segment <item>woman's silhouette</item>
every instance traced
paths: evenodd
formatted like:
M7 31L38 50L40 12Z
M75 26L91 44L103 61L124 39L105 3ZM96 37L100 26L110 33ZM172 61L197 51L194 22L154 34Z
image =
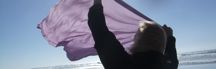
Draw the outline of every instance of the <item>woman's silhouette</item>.
M103 12L103 7L101 3L101 0L94 0L94 5L90 8L88 16L89 17L88 24L92 33L95 42L95 46L94 46L105 69L177 69L178 65L178 63L176 51L175 46L175 39L172 34L172 29L168 27L165 24L163 27L155 23L151 22L145 22L141 23L140 28L137 33L135 37L135 43L132 49L131 50L132 54L128 54L124 49L120 42L116 39L115 35L111 32L109 30L106 25L105 18Z

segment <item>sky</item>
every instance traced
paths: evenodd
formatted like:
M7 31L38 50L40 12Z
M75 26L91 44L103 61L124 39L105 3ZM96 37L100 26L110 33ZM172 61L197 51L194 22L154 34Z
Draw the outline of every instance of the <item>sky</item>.
M50 8L57 4L59 0L0 0L0 40L0 69L29 69L37 67L51 66L78 63L83 63L93 61L98 61L98 56L93 56L85 58L79 61L73 62L69 61L66 57L65 53L62 47L56 48L49 45L47 41L43 38L40 32L36 27L44 17L48 15ZM174 35L176 36L177 40L177 44L176 44L178 52L179 53L194 51L213 49L216 49L216 26L216 7L216 0L125 0L128 4L135 8L142 13L147 16L154 20L160 24L166 24L172 27L174 31Z

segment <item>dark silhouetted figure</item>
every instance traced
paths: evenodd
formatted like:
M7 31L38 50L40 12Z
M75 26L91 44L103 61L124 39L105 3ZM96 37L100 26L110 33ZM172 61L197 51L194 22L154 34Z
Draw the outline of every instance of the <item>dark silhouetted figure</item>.
M103 7L100 0L95 0L94 5L90 8L88 16L89 17L88 24L92 33L95 42L95 46L94 46L105 69L177 69L178 65L177 54L176 55L175 43L175 39L172 34L172 29L168 27L165 25L162 27L154 23L143 23L143 24L137 33L135 37L135 43L132 49L131 50L132 54L131 55L127 53L121 44L116 38L114 34L108 30L107 25L106 27L105 17L103 13Z

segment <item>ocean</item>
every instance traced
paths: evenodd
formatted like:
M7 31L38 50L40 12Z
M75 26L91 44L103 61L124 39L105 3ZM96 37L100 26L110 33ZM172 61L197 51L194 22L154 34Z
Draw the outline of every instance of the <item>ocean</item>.
M180 69L216 69L216 64L201 64L197 65L181 65L177 68Z

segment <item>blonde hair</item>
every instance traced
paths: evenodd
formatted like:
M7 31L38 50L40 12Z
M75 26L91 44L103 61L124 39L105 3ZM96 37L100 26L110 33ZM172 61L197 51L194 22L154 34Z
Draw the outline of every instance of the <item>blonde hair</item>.
M141 21L139 25L139 29L136 34L134 39L135 41L135 42L133 46L130 51L131 51L132 54L141 52L152 51L157 51L163 54L166 46L166 34L163 28L158 24L154 22L150 21Z

